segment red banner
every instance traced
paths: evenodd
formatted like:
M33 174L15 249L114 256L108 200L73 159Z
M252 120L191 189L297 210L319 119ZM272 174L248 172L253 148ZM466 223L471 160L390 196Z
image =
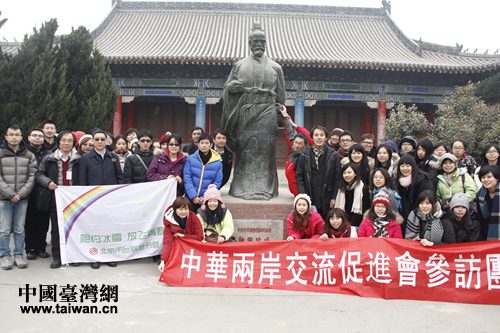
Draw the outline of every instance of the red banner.
M500 241L494 241L423 247L418 242L383 238L358 238L354 239L277 241L228 243L220 245L181 239L174 240L171 256L159 280L173 286L199 287L263 288L345 294L390 299L409 299L471 303L500 304Z

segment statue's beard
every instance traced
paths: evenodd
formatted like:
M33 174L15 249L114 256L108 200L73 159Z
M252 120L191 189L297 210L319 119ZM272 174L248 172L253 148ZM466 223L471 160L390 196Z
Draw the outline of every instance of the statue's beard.
M264 53L264 51L266 50L262 49L258 48L260 49L254 49L253 51L253 55L258 58L262 57Z

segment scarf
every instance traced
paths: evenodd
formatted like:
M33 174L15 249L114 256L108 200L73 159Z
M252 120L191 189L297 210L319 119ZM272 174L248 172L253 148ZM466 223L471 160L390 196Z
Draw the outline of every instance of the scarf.
M420 234L420 229L422 222L426 223L425 227L424 238L436 244L438 244L442 242L444 231L442 223L440 219L435 217L433 214L424 214L417 208L416 215L416 220L419 226L419 232Z
M334 229L332 226L332 238L350 238L350 233L351 229L350 225L346 223L347 224L341 225L338 229Z
M206 165L209 161L210 160L212 153L210 149L207 154L203 154L200 150L199 152L199 156L201 161L203 165Z
M354 195L353 204L351 210L352 213L360 215L362 214L363 190L364 184L361 180L357 183L351 185L350 190L354 189ZM339 190L336 197L336 202L335 206L345 211L346 198L344 190Z
M324 147L320 150L319 150L315 147L313 147L313 151L314 155L315 165L314 165L316 170L319 170L319 160L325 150L325 147Z
M410 186L412 181L412 176L410 175L408 176L401 176L399 179L399 183L402 187L406 188Z
M380 217L376 218L373 222L373 224L375 231L373 237L389 237L389 235L386 229L386 228L389 223L389 221L387 221L385 215L384 217Z
M489 195L487 190L483 185L481 188L477 196L478 203L482 218L488 226L487 240L500 240L500 183L498 183L495 192L493 199L491 212L486 202L486 196Z
M178 223L181 228L181 229L185 230L187 222L187 216L186 218L182 218L177 215L174 210L173 215L173 217L176 222Z

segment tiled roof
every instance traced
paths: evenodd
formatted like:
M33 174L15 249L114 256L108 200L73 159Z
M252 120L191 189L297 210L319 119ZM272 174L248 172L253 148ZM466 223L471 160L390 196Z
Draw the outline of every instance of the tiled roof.
M254 21L260 21L267 36L267 55L282 65L297 67L319 67L393 70L398 71L460 73L495 71L500 69L500 57L495 55L481 55L461 53L461 47L448 47L409 39L398 28L384 8L361 8L318 6L226 3L150 2L129 2L117 1L109 16L93 33L96 46L111 63L152 64L231 64L249 54L248 35Z
M0 48L3 54L9 56L13 56L17 54L19 49L21 46L21 42L0 42Z

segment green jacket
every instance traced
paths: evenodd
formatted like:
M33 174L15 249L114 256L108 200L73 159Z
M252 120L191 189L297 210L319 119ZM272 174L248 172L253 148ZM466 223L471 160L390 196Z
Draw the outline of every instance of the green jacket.
M467 173L461 174L458 168L453 174L453 181L450 187L445 180L443 175L440 175L436 178L438 179L436 193L438 199L442 201L450 201L454 194L459 193L465 193L470 203L475 200L476 192L476 186L472 177Z

